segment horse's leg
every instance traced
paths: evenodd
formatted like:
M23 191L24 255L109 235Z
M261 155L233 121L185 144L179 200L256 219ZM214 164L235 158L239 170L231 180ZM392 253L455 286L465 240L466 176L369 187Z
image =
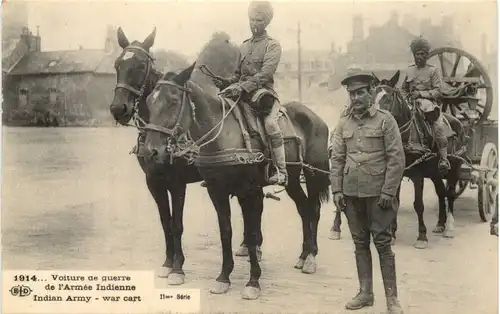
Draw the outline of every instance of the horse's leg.
M318 253L318 242L317 244L318 227L320 216L321 200L320 202L321 186L319 183L319 178L313 173L308 170L304 170L304 173L306 180L308 207L307 209L309 213L308 215L310 220L311 235L310 244L310 253L307 257L302 270L303 273L311 274L316 272L316 256Z
M450 174L447 179L448 187L446 192L446 196L448 201L448 209L445 213L446 221L445 225L445 229L443 233L443 237L450 238L454 238L454 203L457 197L456 192L456 187L458 183L458 171L460 168L460 164L458 168L453 167L452 163ZM441 211L440 214L441 217Z
M329 239L335 240L339 240L340 239L341 231L341 212L338 208L335 212L335 216L332 228L331 227L330 232Z
M424 184L424 177L413 177L411 179L414 185L414 197L415 195L414 204L414 208L417 214L419 227L418 226L419 234L417 240L414 246L419 249L423 249L427 248L428 243L427 234L427 230L425 225L423 216L424 212L423 194Z
M311 251L310 248L309 241L311 237L311 226L310 222L309 213L307 209L308 205L307 197L300 184L300 169L288 169L289 177L289 181L286 187L287 193L295 203L298 212L301 218L302 222L303 236L302 251L299 257L299 259L294 267L297 269L302 269L304 265L305 261L307 257Z
M261 276L261 270L259 263L257 248L259 241L260 234L261 218L263 210L263 198L264 198L262 189L260 188L240 199L240 203L242 208L244 223L246 227L244 237L245 241L247 244L250 263L250 278L245 287L242 295L243 299L254 300L260 296L260 287L259 280Z
M163 230L164 232L166 247L166 258L159 272L158 276L164 278L168 277L172 270L174 257L174 241L171 226L172 220L170 210L169 197L162 179L161 177L157 177L153 175L148 175L146 178L147 186L157 205Z
M391 227L391 232L392 236L391 245L394 245L396 240L397 223L397 219L398 215L397 213L394 218L394 220ZM397 191L396 195L398 208L397 211L399 214L400 203L401 205L400 200L401 184L400 184Z
M431 178L434 184L435 190L438 197L439 210L438 221L435 228L434 227L433 233L444 233L447 218L446 213L446 195L447 197L446 187L443 181L439 175L435 177Z
M223 259L221 273L217 278L214 286L210 290L211 293L218 294L222 294L227 292L231 284L229 277L234 268L234 261L232 253L232 237L231 212L229 198L229 194L219 188L220 187L207 186L208 192L217 213L221 240Z
M235 256L248 256L248 248L245 237L245 234L247 226L244 222L244 229L243 234L242 241L239 248L238 249L235 254ZM238 198L239 203L242 210L243 211L242 203L241 202L240 198Z
M173 224L172 233L173 235L174 261L172 270L168 278L168 285L179 285L183 284L185 275L183 270L183 266L185 259L183 252L182 246L183 224L183 211L185 202L186 184L179 183L179 185L170 189L172 200L172 208Z

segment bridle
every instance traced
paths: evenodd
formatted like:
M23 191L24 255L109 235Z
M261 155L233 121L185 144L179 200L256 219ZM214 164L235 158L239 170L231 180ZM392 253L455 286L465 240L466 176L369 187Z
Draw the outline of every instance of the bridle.
M147 66L145 75L143 81L139 90L128 84L124 83L117 83L116 88L115 86L115 91L120 88L124 89L132 93L136 96L132 110L132 115L134 119L135 125L138 129L141 125L145 124L144 120L138 116L138 105L140 100L143 96L148 83L148 80L153 67L154 59L149 52L141 47L130 45L123 49L122 55L128 51L141 52L147 56Z
M181 125L181 122L186 103L189 103L192 109L193 121L196 121L195 114L195 107L190 97L191 90L186 85L182 86L172 81L162 79L157 82L156 85L166 85L173 86L182 91L181 107L174 126L173 128L169 128L154 124L150 123L144 125L143 129L151 131L156 131L174 138L175 140L178 135L182 134L183 129Z
M169 136L167 149L170 154L171 158L176 157L185 157L191 164L199 154L201 148L216 140L221 133L226 119L239 102L240 98L232 104L226 112L227 101L219 95L222 107L222 119L216 124L206 133L197 140L195 142L192 138L189 130L183 130L181 124L182 116L188 103L191 108L193 122L197 125L195 106L191 99L190 94L192 91L186 84L180 85L173 81L161 79L155 85L166 85L175 87L183 92L181 107L174 126L170 128L150 123L138 128L144 130L158 132ZM206 141L205 140L218 128L217 134L210 139Z
M386 84L377 85L384 93L389 94L384 90L388 89L392 91L391 93L393 97L392 99L391 108L393 108L398 100L402 106L407 106L411 113L410 119L406 123L399 127L400 134L402 135L409 131L410 131L412 122L415 118L415 106L410 106L408 102L409 94L405 97L403 97L399 89L390 86ZM383 96L378 97L377 95L376 103L379 103Z

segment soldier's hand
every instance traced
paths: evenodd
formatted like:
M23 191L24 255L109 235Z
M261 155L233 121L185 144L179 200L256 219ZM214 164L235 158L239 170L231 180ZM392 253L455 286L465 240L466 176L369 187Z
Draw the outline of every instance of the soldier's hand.
M393 201L394 197L386 194L381 194L379 200L378 205L383 209L391 209L393 205Z
M334 202L334 203L338 210L342 211L345 209L346 205L345 206L344 196L342 192L338 192L333 194Z
M225 79L221 77L215 77L212 79L214 83L219 90L221 90L225 88L229 85L229 80Z

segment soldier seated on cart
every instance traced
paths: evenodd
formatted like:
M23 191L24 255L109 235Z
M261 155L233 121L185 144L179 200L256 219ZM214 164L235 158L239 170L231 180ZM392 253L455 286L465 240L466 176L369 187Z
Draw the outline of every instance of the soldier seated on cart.
M439 149L439 153L440 157L439 166L440 171L445 173L450 169L450 165L447 156L448 137L452 136L453 132L450 126L446 123L438 102L443 84L441 73L437 68L427 63L430 50L430 45L428 41L422 38L419 38L412 41L410 47L414 57L415 64L410 65L406 71L406 76L402 86L402 89L405 95L410 97L424 114L426 120L430 122L434 139Z

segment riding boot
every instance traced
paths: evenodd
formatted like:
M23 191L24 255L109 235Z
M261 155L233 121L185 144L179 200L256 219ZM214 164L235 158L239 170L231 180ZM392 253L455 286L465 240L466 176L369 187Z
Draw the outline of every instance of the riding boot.
M395 258L394 253L390 253L380 254L379 255L381 270L385 292L387 302L388 314L403 314L403 311L399 302L398 297L396 275Z
M449 171L451 167L449 162L447 158L447 147L445 146L446 147L441 147L439 150L440 158L439 165L439 169L441 173L447 173L447 171Z
M273 153L273 160L276 166L277 171L274 175L269 178L269 183L272 185L276 184L286 186L288 182L288 176L286 166L286 160L285 149L283 139L281 133L275 134L269 134L272 149Z
M355 252L356 261L360 290L356 296L350 301L344 307L349 310L355 310L360 309L367 306L372 306L374 302L373 286L372 271L372 257L369 249L361 252Z

